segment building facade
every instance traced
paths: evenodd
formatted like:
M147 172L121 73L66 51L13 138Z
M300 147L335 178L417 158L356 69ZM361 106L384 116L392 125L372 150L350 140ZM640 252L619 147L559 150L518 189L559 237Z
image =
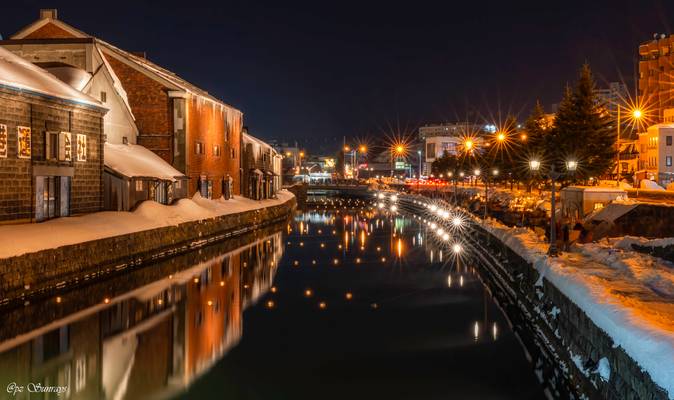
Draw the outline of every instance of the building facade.
M638 82L639 96L644 103L648 105L649 110L654 122L662 122L664 117L664 110L674 108L674 81L672 78L674 67L674 38L671 36L656 34L653 40L643 43L639 47L639 78Z
M280 188L281 180L278 172L281 167L281 157L272 146L249 134L244 129L242 141L242 168L241 193L246 197L257 200L275 198L277 192Z
M114 100L120 103L114 116L109 118L111 143L137 143L149 149L189 178L187 196L199 191L204 198L219 198L230 186L235 195L239 189L240 148L242 121L242 113L173 73L149 61L144 54L133 54L78 30L58 19L56 10L42 10L39 19L1 43L30 61L40 63L49 68L75 67L91 75L91 85L83 87L106 102ZM133 122L130 129L124 124L130 117Z
M624 104L629 97L629 93L626 84L619 82L610 82L606 88L596 88L595 91L596 96L603 102L607 110L614 114L617 112L618 105Z
M57 217L101 211L103 204L103 120L106 110L101 103L65 84L42 69L0 47L0 183L0 222L17 222L42 221Z
M646 179L653 180L661 186L665 187L674 181L674 167L673 163L674 155L674 124L656 124L648 128L647 132L639 134L639 173L638 179Z

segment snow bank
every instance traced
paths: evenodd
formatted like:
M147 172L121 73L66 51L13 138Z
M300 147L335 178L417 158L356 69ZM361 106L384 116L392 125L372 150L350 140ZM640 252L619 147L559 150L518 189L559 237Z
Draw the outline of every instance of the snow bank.
M640 187L641 189L654 190L663 191L666 189L659 185L655 182L647 179L644 179L640 181Z
M103 105L95 99L77 90L41 68L1 47L0 48L0 84L18 89L26 90L97 107L103 109Z
M665 247L669 246L674 245L674 238L667 238L649 239L641 237L625 236L625 237L614 239L615 241L614 246L620 249L629 251L633 250L631 246L633 244L635 244L646 247Z
M172 205L168 206L151 201L142 202L133 212L118 212L106 211L75 217L63 217L37 224L5 225L0 227L0 259L43 250L99 239L168 226L174 226L182 223L263 208L282 204L292 199L295 195L285 190L278 192L278 199L273 199L257 201L237 196L229 200L218 199L214 200L203 199L198 194L192 199L182 199Z
M160 157L143 146L131 144L117 144L105 143L104 152L104 162L105 166L129 178L136 177L151 177L168 180L174 180L180 177L184 177L184 174L174 168Z
M577 246L575 251L556 258L546 257L548 244L543 242L531 230L520 228L510 228L490 220L481 225L532 264L546 280L550 282L586 313L591 320L614 340L616 346L621 346L651 377L655 383L668 391L670 399L674 399L674 269L672 265L648 255L617 249L610 243L604 245L592 244ZM603 365L602 377L608 376Z

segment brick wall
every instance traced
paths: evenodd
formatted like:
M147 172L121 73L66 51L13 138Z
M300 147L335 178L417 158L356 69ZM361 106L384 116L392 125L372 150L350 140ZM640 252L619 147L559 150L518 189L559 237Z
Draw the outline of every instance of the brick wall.
M295 208L295 199L291 198L285 204L197 221L186 222L179 225L154 229L36 252L0 260L0 305L6 305L14 301L33 296L43 296L58 289L64 289L90 281L106 278L116 273L132 270L138 266L168 258L213 244L249 232L255 232L261 228L286 220Z
M70 214L90 213L102 210L103 201L103 188L102 173L103 169L102 112L43 97L14 91L7 89L0 89L0 124L7 125L8 135L8 157L0 159L0 221L19 220L27 220L34 217L34 188L33 167L39 166L74 167L74 175L71 182L70 203ZM75 161L75 146L73 146L73 162L45 161L45 131L66 131L72 133L74 142L76 134L85 134L87 138L87 161L82 162ZM31 126L31 159L18 159L18 153L17 126Z
M235 116L241 114L237 111L197 96L191 96L186 100L187 114L187 174L190 178L190 186L188 195L195 193L200 175L206 175L208 179L213 180L213 199L222 196L222 180L228 173L233 179L234 194L239 194L240 126L240 119ZM204 144L204 154L196 154L196 142ZM214 145L220 146L220 156L214 155Z
M52 23L48 23L43 26L32 32L25 37L25 39L46 39L69 38L74 38L75 36L69 32Z
M105 55L105 56L115 73L119 78L127 94L130 106L134 115L139 132L137 143L151 150L169 163L173 165L173 117L172 102L168 95L168 89L158 82L113 57Z

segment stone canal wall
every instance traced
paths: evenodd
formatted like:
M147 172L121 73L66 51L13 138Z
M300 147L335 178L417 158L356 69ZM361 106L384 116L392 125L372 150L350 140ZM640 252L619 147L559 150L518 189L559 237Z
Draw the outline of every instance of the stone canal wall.
M581 398L632 399L668 399L667 393L651 380L649 375L620 347L615 345L611 337L601 329L569 298L545 278L526 260L478 224L471 222L471 228L465 239L475 250L471 260L478 268L482 280L506 315L513 330L525 349L537 375L544 384L548 394L555 398ZM433 217L426 209L412 202L419 197L406 197L399 200L401 208L429 218ZM607 360L609 371L600 369L601 359Z
M287 220L297 206L293 197L284 204L202 220L183 223L175 226L165 227L59 247L0 260L0 307L18 303L24 303L31 299L44 296L59 290L79 285L108 276L204 247L211 244Z

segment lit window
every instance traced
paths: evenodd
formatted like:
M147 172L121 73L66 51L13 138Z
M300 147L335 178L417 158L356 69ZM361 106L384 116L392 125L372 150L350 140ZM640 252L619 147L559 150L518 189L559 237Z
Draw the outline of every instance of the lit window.
M220 152L220 146L218 145L213 145L213 155L219 157L221 153Z
M76 138L77 138L77 147L76 151L77 157L77 161L83 161L81 162L87 161L87 137L86 135L78 134Z
M195 145L195 153L198 154L204 154L204 146L202 142L196 142Z
M135 184L136 191L143 191L143 181L141 180L137 180L136 179Z
M672 156L666 156L666 166L667 166L671 167L672 165Z

